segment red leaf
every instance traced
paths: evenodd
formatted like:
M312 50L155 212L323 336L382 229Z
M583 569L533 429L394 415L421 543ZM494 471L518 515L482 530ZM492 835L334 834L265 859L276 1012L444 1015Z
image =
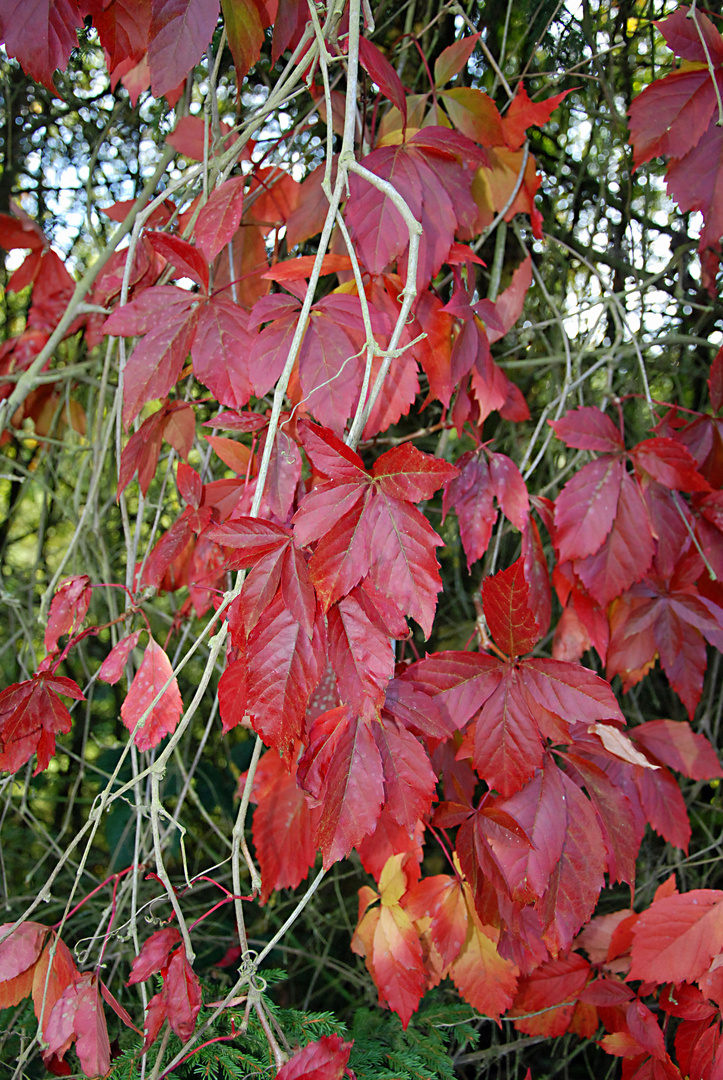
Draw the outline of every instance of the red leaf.
M624 450L624 443L621 433L612 420L599 409L594 407L581 407L569 411L560 420L548 421L557 436L569 447L594 451L613 453Z
M199 316L198 298L193 294L172 286L157 286L145 291L140 298L116 310L105 323L105 333L116 335L146 334L143 340L137 344L127 361L124 377L124 398L123 421L127 429L144 404L156 397L165 397L178 378L193 341Z
M623 470L615 515L612 527L599 549L585 558L574 560L574 569L591 596L604 608L616 597L642 578L651 565L655 551L655 546L645 506L637 482Z
M490 344L494 343L504 337L515 324L521 316L526 295L532 283L532 261L529 254L514 271L510 285L500 294L495 303L495 315L500 324L499 328L487 325L487 334Z
M132 985L147 980L152 975L167 970L171 953L182 940L179 931L174 927L167 927L152 934L144 943L139 954L133 961L131 973L126 985Z
M522 532L522 552L524 559L524 574L530 590L529 605L537 623L541 637L545 635L549 627L552 608L550 579L547 561L538 528L534 520L530 516Z
M564 822L565 834L561 853L552 873L548 890L539 905L540 914L544 925L543 939L553 955L568 948L576 934L593 913L604 882L605 851L601 834L591 804L571 780L552 765L546 765L546 773L553 769L557 773L562 787L562 807L559 811Z
M57 1055L61 1060L72 1041L76 1040L76 1049L83 1071L89 1076L103 1076L110 1070L110 1047L105 1019L94 974L89 972L80 976L66 988L51 1010L42 1033L48 1045L48 1053Z
M256 773L252 798L258 803L253 816L253 840L262 876L261 902L266 903L272 892L286 888L296 888L314 865L316 854L314 834L319 818L319 809L310 807L304 794L297 784L295 762L289 772L288 765L275 752L269 751L261 758Z
M310 277L316 261L316 256L297 256L290 259L279 261L261 275L262 278L282 283L305 280ZM321 268L321 276L353 269L349 256L332 253L328 253L323 256Z
M634 889L637 853L642 839L642 829L637 830L633 809L624 791L615 785L603 770L592 762L576 754L566 752L564 759L572 769L572 773L585 788L594 808L608 854L607 868L611 881L625 881Z
M211 262L220 251L232 238L239 226L243 211L244 188L246 181L245 176L231 177L212 192L199 214L196 224L195 235L197 247L207 262Z
M88 610L91 596L90 579L87 575L79 575L64 580L58 588L51 603L44 639L45 650L49 653L56 651L59 638L78 629L82 623Z
M662 719L644 723L636 727L632 733L633 737L655 761L681 772L686 776L694 780L706 780L723 777L723 771L713 748L705 735L693 732L689 723L685 722Z
M521 690L518 671L511 667L503 668L502 678L483 706L477 719L469 728L457 753L458 760L470 756L476 770L489 786L504 795L511 795L527 781L542 762L542 741L537 725L526 704Z
M636 768L634 777L644 812L653 829L673 846L681 848L687 855L691 832L686 806L678 785L665 767L656 770Z
M300 762L299 773L301 783L321 806L321 814L315 837L316 845L321 848L325 869L349 854L352 848L374 830L384 801L383 770L381 758L369 723L349 715L344 706L317 717L310 730L308 746Z
M696 461L684 445L676 440L665 438L652 438L639 443L631 453L637 467L647 473L666 487L686 491L708 491L710 487L697 470Z
M378 480L378 486L385 494L394 498L413 502L428 499L444 484L457 476L457 468L444 461L419 451L410 443L405 443L388 451L375 461L371 474Z
M691 982L700 978L708 969L712 959L723 949L723 891L700 889L658 900L639 916L633 932L632 963L628 981L640 979L657 984Z
M56 93L52 78L53 72L57 69L65 71L71 51L79 45L75 30L83 26L83 20L76 4L70 0L38 0L29 6L26 0L6 0L0 18L0 31L8 56L17 58L24 71L34 80L46 86L52 93Z
M467 560L468 569L471 569L472 563L480 559L487 549L498 513L494 506L494 488L492 484L486 455L482 452L468 451L458 461L459 475L450 481L444 490L443 503L445 517L451 507L455 510L458 519L461 539Z
M417 288L421 292L440 269L454 241L457 229L476 220L476 211L470 195L472 175L467 162L481 163L484 154L470 140L445 128L427 127L413 136L405 145L378 148L363 159L364 166L393 185L406 201L413 215L424 226L419 249ZM400 261L400 271L404 276L409 235L406 225L386 194L355 175L350 180L351 198L346 209L362 261L373 274L381 273L390 262Z
M143 659L121 708L121 719L131 734L135 731L134 739L139 750L147 750L157 746L164 736L175 730L183 710L183 705L177 681L167 655L163 648L150 637ZM169 684L156 704L151 708L154 699L167 683ZM141 725L136 732L136 726L147 712Z
M555 541L560 561L584 558L598 551L613 526L624 469L621 459L606 456L584 466L565 486L555 501Z
M196 334L191 347L194 372L197 379L208 387L220 404L232 409L240 409L248 402L252 392L249 359L254 339L248 330L248 315L226 294L218 294L201 308Z
M131 652L136 645L143 631L139 629L119 640L105 659L98 672L98 678L113 685L119 681L123 674Z
M385 806L399 824L411 829L429 813L435 793L437 778L425 750L420 742L396 720L385 716L379 724L373 724L372 732L381 757L384 776Z
M529 1035L544 1035L548 1038L561 1037L568 1029L575 1003L585 986L591 970L589 963L576 952L567 957L545 962L529 976L521 980L510 1016L531 1013L541 1013L542 1015L516 1020L515 1029ZM567 1002L573 1003L567 1008L559 1007Z
M0 1007L4 1008L19 1002L7 1000L8 983L33 967L39 958L48 934L48 927L35 922L25 921L15 928L0 944ZM0 938L4 937L12 927L12 923L0 924ZM29 994L33 976L27 991Z
M213 142L213 133L210 126L206 127L203 116L197 115L186 115L177 119L174 129L167 137L166 141L182 156L200 162L204 161L204 141L207 145L209 158L213 156L214 151ZM223 135L227 136L223 141L223 149L228 149L231 144L232 140L228 135L231 131L230 125L221 120L220 128ZM167 224L167 220L161 224Z
M42 671L31 679L8 687L0 693L0 769L15 773L37 751L38 762L34 775L45 769L55 752L55 737L57 733L66 733L71 730L72 722L68 709L60 699L59 694L78 700L84 700L84 696L73 680Z
M195 433L195 416L192 406L184 402L171 402L167 401L160 410L147 418L131 436L121 455L118 484L116 495L117 500L137 470L140 489L145 497L155 474L163 437L184 458L188 457Z
M322 1036L317 1042L313 1042L299 1050L280 1068L276 1075L277 1080L342 1080L346 1067L353 1042L343 1042L340 1036Z
M407 123L407 108L406 97L402 83L396 71L374 43L367 38L361 37L359 43L359 60L368 73L372 80L380 89L392 104L401 112L404 128Z
M427 636L431 631L437 592L442 588L432 550L441 540L407 498L427 498L450 476L453 467L430 456L401 447L382 456L377 462L372 476L362 470L360 459L315 426L300 425L301 440L314 465L332 478L308 493L293 520L297 541L303 545L320 540L310 563L310 575L325 609L346 595L369 573L373 585L419 622Z
M507 569L484 579L482 587L483 608L488 627L496 644L510 657L520 656L532 650L540 635L536 620L529 607L529 587L524 576L524 560L520 558Z
M678 55L692 61L707 63L706 50L701 40L703 38L714 64L721 64L723 60L723 46L720 35L715 26L707 16L701 12L696 12L695 19L689 17L690 7L682 5L666 19L654 23L664 36L669 48Z
M176 0L153 0L148 60L151 73L151 84L154 97L159 97L176 88L199 61L211 39L218 19L219 9L218 0L191 0L181 3Z
M146 238L153 248L177 271L169 276L173 278L191 278L201 289L204 293L208 291L209 281L209 269L207 261L196 247L177 235L160 232L146 232Z
M388 635L371 621L366 612L360 592L358 588L328 610L329 656L337 676L340 700L370 720L383 703L387 684L394 674L394 653Z
M220 709L225 731L236 725L248 714L255 729L267 744L285 754L302 735L303 723L309 698L318 683L325 666L324 639L317 624L311 641L305 630L287 607L281 596L277 596L261 615L249 638L239 644L240 657L224 673L219 684Z
M186 1041L191 1038L195 1027L196 1018L201 1007L202 999L200 983L187 958L184 946L172 955L165 979L164 991L167 1015L170 1027L181 1040Z

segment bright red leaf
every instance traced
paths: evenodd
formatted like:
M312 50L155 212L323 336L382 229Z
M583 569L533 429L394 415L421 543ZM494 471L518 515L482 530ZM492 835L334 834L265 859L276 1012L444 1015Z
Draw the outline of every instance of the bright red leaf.
M697 981L708 969L711 961L723 948L723 891L699 889L657 900L638 919L633 932L632 965L628 980L641 979L659 984Z
M488 627L496 644L511 658L530 652L539 639L540 633L536 620L529 606L529 587L524 576L524 560L520 558L506 570L501 571L492 577L485 578L482 587L483 610Z
M307 494L293 520L296 540L305 546L318 540L310 565L311 579L326 610L369 575L372 584L418 622L429 636L437 594L441 585L432 548L442 541L411 502L428 498L447 480L457 474L454 467L408 446L397 447L378 458L370 475L357 455L350 452L328 431L306 423L299 428L302 443L315 468L328 478Z
M121 719L131 734L135 732L134 739L139 750L147 750L157 746L164 736L175 730L183 710L183 705L177 681L166 652L150 637L143 659L121 708ZM163 690L160 699L153 705L154 699ZM140 728L135 729L143 717Z

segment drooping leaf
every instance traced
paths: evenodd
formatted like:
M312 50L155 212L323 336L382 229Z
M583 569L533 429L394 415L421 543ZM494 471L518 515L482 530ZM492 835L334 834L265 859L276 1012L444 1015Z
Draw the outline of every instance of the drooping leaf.
M400 78L393 66L375 44L365 37L361 37L359 45L359 56L360 62L368 73L373 82L377 84L386 97L399 109L402 115L404 126L406 126L407 114L406 95Z
M237 725L248 714L255 729L269 746L286 753L302 735L304 719L309 698L321 678L326 660L324 639L317 624L313 627L311 639L279 594L267 607L248 636L241 631L237 637L239 656L225 671L220 681L219 690L221 716L226 730Z
M197 296L174 286L157 286L146 291L136 300L115 311L106 322L105 331L110 334L127 336L137 334L145 335L129 355L124 374L124 395L123 422L127 428L145 403L157 397L165 397L178 378L193 342L200 313Z
M4 42L8 55L17 58L22 67L32 79L45 85L51 92L55 92L52 76L55 70L65 71L72 49L78 46L76 30L82 26L83 20L77 4L71 0L38 0L30 6L25 0L10 0L4 5L0 18L0 37Z
M252 797L258 804L253 817L253 840L262 876L261 902L266 904L272 892L287 888L296 888L314 864L316 853L314 834L319 818L319 807L309 807L306 797L296 782L296 762L291 768L273 751L268 751L258 764Z
M411 919L400 902L407 888L406 876L402 868L403 854L396 854L389 859L382 872L379 882L381 905L365 911L352 941L352 950L365 957L367 967L378 989L380 1003L385 1002L398 1014L405 1029L417 1007L426 986L426 977L420 940ZM377 895L371 890L365 890L371 900ZM361 890L360 905L361 910L365 892Z
M624 443L621 433L611 419L598 408L584 406L568 411L560 420L548 421L558 438L570 447L600 452L615 453L624 450Z
M47 652L54 652L57 648L59 638L78 629L82 623L88 610L91 596L90 579L87 575L78 575L64 580L57 589L51 604L44 636L44 644Z
M371 475L364 470L360 459L322 429L306 424L300 426L301 440L314 466L330 478L312 490L303 500L293 520L297 541L304 545L319 540L310 563L311 578L326 610L350 591L369 573L373 585L419 622L428 636L431 628L436 595L441 586L432 549L440 540L410 500L426 498L457 472L453 466L405 446L389 451L377 460Z
M266 20L263 16L263 6L255 0L220 0L225 25L238 79L241 80L258 60L263 42Z
M71 1041L75 1041L75 1047L83 1070L87 1076L103 1076L110 1070L110 1047L106 1023L95 973L89 972L80 976L66 988L50 1012L43 1034L48 1046L48 1052L57 1055L61 1061Z
M183 710L181 695L170 661L164 649L151 637L146 648L143 659L121 708L121 718L131 735L135 731L134 740L139 750L148 750L155 746L168 734L175 730ZM154 699L162 691L160 698L154 705ZM140 727L136 728L142 717L144 718Z
M161 973L167 970L172 952L181 941L181 935L175 927L169 926L153 933L144 943L138 956L134 959L127 985L132 985L146 980L156 973Z
M653 759L695 780L706 780L723 777L723 772L716 753L705 735L693 732L688 722L661 719L647 722L636 727L632 733L634 738Z
M195 234L197 247L209 263L221 250L232 238L239 226L243 211L244 186L246 182L245 177L239 176L230 178L212 192L207 202L200 211L196 224Z
M219 0L192 0L182 3L177 0L152 0L152 14L148 55L153 96L159 97L176 88L200 59L213 34L219 14Z
M248 317L241 307L224 293L213 296L201 310L195 335L191 349L194 373L199 381L206 385L221 405L234 409L241 409L251 397L252 389L248 359L254 339L248 330Z
M374 739L370 723L351 714L342 706L317 718L312 725L309 734L309 744L300 762L299 774L302 785L322 808L314 842L321 849L325 868L348 855L352 848L374 830L384 802L384 776L381 756Z
M564 487L555 502L555 541L561 562L570 559L582 559L598 551L614 524L623 472L623 462L617 458L606 456L584 466Z

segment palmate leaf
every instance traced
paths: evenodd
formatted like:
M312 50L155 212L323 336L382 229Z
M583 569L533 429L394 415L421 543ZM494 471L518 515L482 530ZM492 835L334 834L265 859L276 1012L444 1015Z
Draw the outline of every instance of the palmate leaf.
M15 773L37 751L37 764L35 775L46 768L55 751L55 734L70 732L72 725L71 715L59 695L70 697L76 700L84 700L84 696L75 682L68 678L43 671L31 679L8 687L0 693L0 769Z
M403 145L375 149L362 160L364 166L382 178L391 182L404 198L413 216L422 223L423 231L420 242L417 287L421 292L438 271L448 254L458 229L468 236L476 218L476 208L471 196L472 167L486 161L484 152L469 139L446 128L428 127L415 134ZM350 182L351 197L346 211L363 263L374 274L379 274L391 263L398 261L404 277L409 234L402 217L384 193L353 173Z
M455 467L408 446L397 447L378 458L370 475L364 468L361 459L325 429L306 423L299 424L300 439L315 469L329 478L306 494L293 520L295 537L302 546L318 541L310 563L310 575L325 610L351 591L367 574L375 588L395 602L404 613L416 619L428 637L441 584L433 548L442 542L412 502L430 497L444 482L457 474Z
M676 586L676 581L667 582L657 577L650 577L627 592L613 615L607 661L607 670L610 677L621 674L625 690L638 682L655 661L657 654L674 690L678 693L692 718L701 695L707 662L705 640L718 647L723 643L723 615L719 607L703 598L692 584Z

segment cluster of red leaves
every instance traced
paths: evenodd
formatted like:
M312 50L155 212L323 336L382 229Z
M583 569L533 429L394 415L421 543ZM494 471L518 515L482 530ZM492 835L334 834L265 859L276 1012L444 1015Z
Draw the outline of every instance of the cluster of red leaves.
M163 988L149 1000L146 1012L144 1049L148 1048L155 1040L165 1020L176 1035L185 1041L191 1037L202 1001L200 984L189 963L180 933L172 926L153 933L146 941L133 963L128 986L144 981L159 972L163 980Z
M680 68L653 82L634 100L630 109L630 135L636 167L656 157L663 156L669 159L666 174L667 189L683 211L700 211L704 219L699 245L704 282L712 296L716 296L715 277L721 255L720 242L723 231L723 198L718 180L723 141L719 118L720 89L723 85L723 41L719 32L708 17L695 7L681 6L668 18L655 23L672 51L683 60Z
M106 1023L100 998L105 1000L127 1026L134 1028L130 1017L95 972L79 972L65 943L51 928L29 920L14 928L12 924L0 925L0 1009L19 1004L25 998L32 995L34 1011L40 1025L45 1046L43 1057L46 1067L57 1075L70 1075L71 1070L64 1057L73 1042L83 1071L89 1076L105 1075L110 1067L110 1048Z

